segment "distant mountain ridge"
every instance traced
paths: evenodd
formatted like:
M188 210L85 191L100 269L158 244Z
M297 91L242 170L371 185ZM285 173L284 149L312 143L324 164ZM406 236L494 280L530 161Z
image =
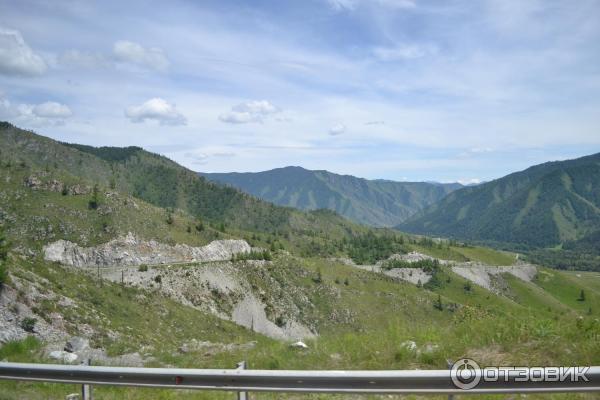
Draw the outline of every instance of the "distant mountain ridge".
M600 153L572 160L549 162L531 167L527 169L478 186L463 188L454 192L436 204L432 205L403 223L398 225L399 229L409 232L506 243L517 243L524 246L547 247L565 244L574 247L573 243L579 241L587 244L589 236L600 232Z
M294 165L267 171L254 173L198 173L209 180L232 186L259 198L281 206L287 206L305 210L330 209L356 222L373 226L391 227L398 224L425 207L438 201L454 190L463 186L457 183L448 184L417 182L398 182L387 180L369 180L348 175L341 175L322 170L308 170Z

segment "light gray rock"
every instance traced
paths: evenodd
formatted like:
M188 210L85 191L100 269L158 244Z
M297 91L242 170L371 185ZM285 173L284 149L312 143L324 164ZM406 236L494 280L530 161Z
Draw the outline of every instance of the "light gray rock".
M138 238L130 232L126 236L115 239L95 247L82 247L69 241L61 240L46 245L43 249L45 260L76 267L133 266L144 264L154 265L183 262L201 262L230 260L233 255L252 251L250 246L245 240L220 240L214 241L203 247L193 247L183 244L178 244L173 246L152 240L148 241Z
M75 336L76 337L71 337L66 343L63 350L72 353L79 352L89 348L89 340L81 337Z
M290 347L295 348L304 349L308 349L308 347L305 343L301 341L297 341L297 342L290 344Z
M58 361L65 363L71 363L75 362L78 358L78 354L70 353L66 351L57 350L49 353L49 358Z

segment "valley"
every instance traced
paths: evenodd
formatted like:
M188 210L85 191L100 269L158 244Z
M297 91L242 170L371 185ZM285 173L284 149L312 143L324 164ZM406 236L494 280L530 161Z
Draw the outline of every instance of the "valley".
M597 272L563 271L531 263L515 251L502 251L469 243L430 237L356 224L329 210L302 211L269 204L237 190L212 183L165 158L137 148L94 148L63 144L5 123L1 126L0 219L7 253L1 264L4 273L0 295L0 359L9 361L77 363L90 356L96 365L204 368L230 368L243 359L254 369L446 369L448 361L470 356L484 365L595 365L600 359L600 276ZM77 390L76 386L5 381L0 382L0 398L62 398ZM96 398L149 398L149 389L97 387ZM158 391L151 392L154 398L226 399L231 393ZM281 394L260 393L252 398L281 399ZM346 398L338 396L314 395L306 398ZM594 398L582 393L568 398ZM306 344L306 348L291 345L299 340Z

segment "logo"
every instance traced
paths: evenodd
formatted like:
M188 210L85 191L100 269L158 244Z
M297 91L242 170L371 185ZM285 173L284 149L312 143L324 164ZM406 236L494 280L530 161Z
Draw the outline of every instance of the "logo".
M488 367L481 369L478 363L471 359L465 358L457 361L452 365L450 373L452 381L455 387L464 390L470 390L475 388L482 382L510 382L514 383L525 382L589 382L587 375L590 367L528 367L510 366Z
M459 389L468 390L472 389L478 385L481 379L481 371L479 365L474 360L465 358L457 361L452 365L451 372L451 378L454 385Z

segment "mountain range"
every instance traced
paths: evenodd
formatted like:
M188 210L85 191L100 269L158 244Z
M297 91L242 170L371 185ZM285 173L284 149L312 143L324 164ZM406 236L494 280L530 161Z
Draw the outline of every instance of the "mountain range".
M426 182L398 182L387 180L369 180L347 175L341 175L323 170L308 170L294 165L267 171L254 173L199 173L209 180L232 186L266 201L282 206L294 207L303 210L329 209L355 222L371 226L388 227L397 225L425 207L438 201L453 191L463 186L457 183L446 184Z
M579 248L590 241L591 235L597 235L600 230L600 153L576 159L544 163L474 187L466 187L452 193L437 203L426 208L396 227L404 231L454 237L472 240L519 244L524 247L550 247L565 244ZM582 242L576 247L573 242Z

